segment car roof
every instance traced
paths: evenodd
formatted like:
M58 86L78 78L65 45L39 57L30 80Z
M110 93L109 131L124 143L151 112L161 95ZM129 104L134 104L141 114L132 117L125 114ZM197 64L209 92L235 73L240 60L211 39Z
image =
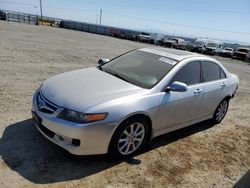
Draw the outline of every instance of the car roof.
M250 48L244 47L238 47L237 50L241 49L250 50Z
M170 48L156 47L149 47L145 48L142 48L138 50L142 51L158 55L166 57L172 59L176 61L180 61L187 58L196 57L204 57L206 56L202 55L199 54L186 51L179 50Z

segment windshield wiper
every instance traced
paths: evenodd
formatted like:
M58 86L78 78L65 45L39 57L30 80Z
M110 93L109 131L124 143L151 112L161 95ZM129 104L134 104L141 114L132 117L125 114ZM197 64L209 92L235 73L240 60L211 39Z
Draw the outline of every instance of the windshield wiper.
M103 70L102 66L98 66L99 70L103 71Z
M125 81L131 83L129 81L120 75L118 74L111 74Z
M105 72L106 72L118 78L122 79L122 80L127 82L130 83L131 83L131 82L119 74L115 73L114 73L110 71L105 70Z

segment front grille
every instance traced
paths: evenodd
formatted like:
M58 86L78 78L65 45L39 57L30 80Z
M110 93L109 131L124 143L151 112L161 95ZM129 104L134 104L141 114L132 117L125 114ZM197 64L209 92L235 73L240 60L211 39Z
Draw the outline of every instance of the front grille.
M39 111L45 113L49 114L53 114L58 108L58 106L57 106L51 102L46 99L45 98L41 93L40 91L37 95L36 101L37 103L37 107Z

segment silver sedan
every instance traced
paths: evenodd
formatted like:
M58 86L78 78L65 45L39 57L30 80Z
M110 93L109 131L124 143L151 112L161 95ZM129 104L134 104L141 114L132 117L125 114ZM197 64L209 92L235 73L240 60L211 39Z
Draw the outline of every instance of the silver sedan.
M64 148L73 154L80 155L100 154L111 153L118 157L127 157L133 155L139 150L151 139L157 136L209 119L216 123L220 123L226 114L229 105L229 101L234 95L240 81L237 76L228 72L224 66L216 60L203 55L171 49L153 47L134 50L117 57L110 61L106 59L101 59L98 67L80 69L54 76L48 79L38 88L33 97L32 114L37 128L46 138Z

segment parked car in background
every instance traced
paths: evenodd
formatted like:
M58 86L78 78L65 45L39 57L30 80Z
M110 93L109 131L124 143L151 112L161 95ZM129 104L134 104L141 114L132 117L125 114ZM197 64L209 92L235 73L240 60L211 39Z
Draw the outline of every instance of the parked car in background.
M146 33L142 33L138 35L138 39L140 42L144 42L149 43L150 41L150 34Z
M213 41L208 41L210 42L206 42L203 49L203 53L209 55L216 55L221 49L222 51L222 43Z
M224 49L219 51L218 54L219 56L226 57L232 57L234 50L233 48L225 47Z
M205 42L201 41L198 41L194 42L194 43L191 48L190 51L192 52L203 53Z
M7 20L7 18L8 12L2 11L0 11L0 20Z
M163 43L163 45L170 48L174 48L177 44L184 42L186 40L179 38L174 38L170 37L172 38L164 38Z
M177 44L175 44L174 48L181 50L187 50L188 48L189 43L186 41L182 41Z
M162 34L155 33L151 33L150 36L150 44L162 45L162 42L164 38L164 35Z
M119 157L131 157L154 137L209 119L216 123L220 123L226 115L229 106L229 102L234 95L239 83L238 77L230 72L218 61L209 57L180 50L155 47L135 50L122 55L110 61L104 59L99 61L100 66L76 70L54 76L48 79L38 88L33 97L32 108L32 115L38 130L49 140L62 147L74 154L79 155L111 153Z
M233 54L232 57L235 59L239 59L245 61L247 60L247 54L249 53L250 49L248 48L243 47L239 47Z
M247 60L250 64L250 50L247 55Z

